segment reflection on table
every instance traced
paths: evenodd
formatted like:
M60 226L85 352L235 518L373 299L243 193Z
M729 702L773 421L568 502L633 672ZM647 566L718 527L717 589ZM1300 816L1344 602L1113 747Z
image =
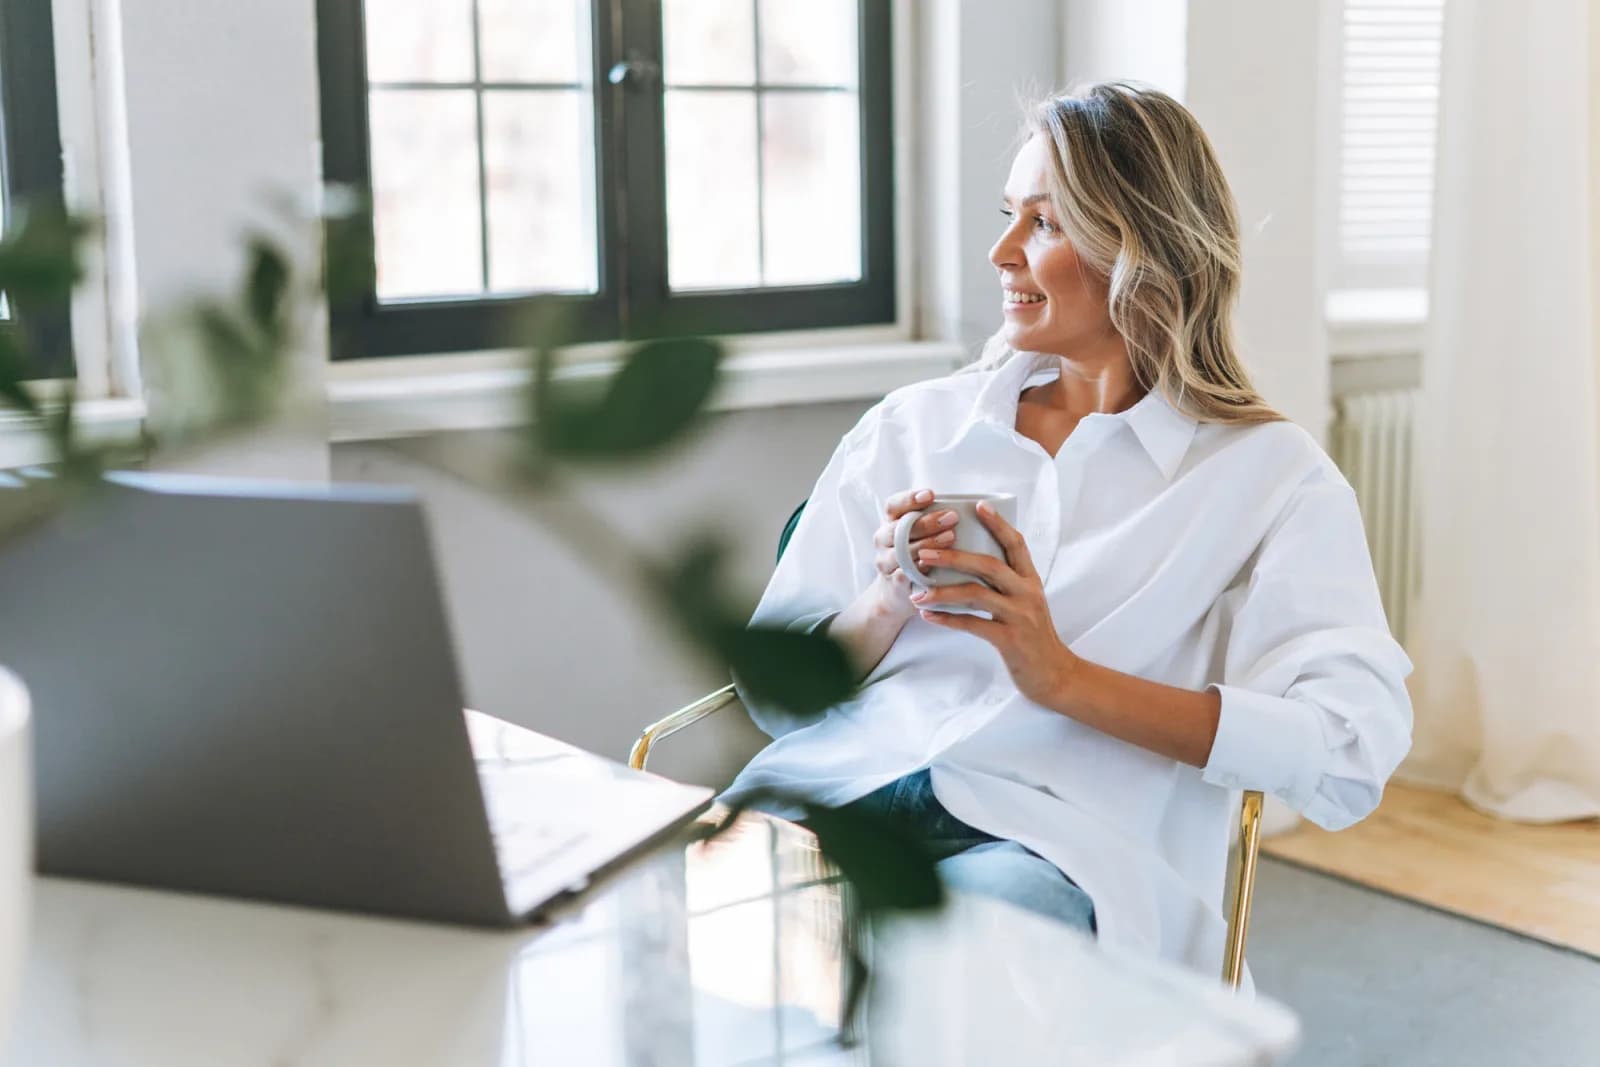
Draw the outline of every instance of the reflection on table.
M822 862L809 833L779 820L750 816L712 843L668 847L613 877L542 928L500 933L51 879L37 881L33 940L11 1064L230 1067L234 1065L611 1065L1086 1063L1091 1065L1278 1063L1295 1042L1297 1025L1287 1011L1265 1000L1243 1001L1201 976L1108 955L1079 933L997 902L958 897L941 916L890 923L864 943L875 976L857 1044L839 1042L845 980L843 888Z

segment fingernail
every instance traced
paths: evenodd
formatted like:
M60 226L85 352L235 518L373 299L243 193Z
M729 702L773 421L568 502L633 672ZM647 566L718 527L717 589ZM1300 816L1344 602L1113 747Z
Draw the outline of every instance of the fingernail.
M958 520L959 516L954 512L944 512L939 519L939 525L944 526L953 526Z
M919 550L919 560L935 560L940 558L940 552L932 549Z
M937 535L934 539L935 543L946 545L953 543L955 539L955 535L953 531L948 531Z
M926 591L919 591L912 594L909 599L914 602L920 603L926 599L928 595Z
M929 490L919 490L915 495L914 499L920 502L926 502L931 500L934 494Z

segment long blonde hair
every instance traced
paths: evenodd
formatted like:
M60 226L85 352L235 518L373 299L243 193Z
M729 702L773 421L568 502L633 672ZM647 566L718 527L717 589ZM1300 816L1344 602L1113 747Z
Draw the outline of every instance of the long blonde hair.
M1116 81L1041 100L1030 109L1023 133L1042 136L1052 145L1048 190L1064 231L1084 265L1109 281L1109 317L1128 349L1136 382L1145 390L1160 389L1171 404L1205 422L1256 423L1286 420L1257 393L1238 355L1232 316L1240 289L1241 257L1236 204L1207 136L1189 111L1168 95L1151 88ZM988 370L1016 355L997 333L968 370Z

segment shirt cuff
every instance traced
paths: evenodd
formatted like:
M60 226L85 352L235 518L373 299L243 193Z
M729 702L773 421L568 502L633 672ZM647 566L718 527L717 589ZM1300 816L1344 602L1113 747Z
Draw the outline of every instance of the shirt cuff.
M1313 798L1321 775L1319 756L1325 746L1315 710L1304 703L1285 697L1276 697L1236 687L1214 684L1207 688L1217 690L1222 702L1217 732L1207 764L1202 771L1203 781L1232 789L1258 790L1275 794L1296 810L1302 810Z

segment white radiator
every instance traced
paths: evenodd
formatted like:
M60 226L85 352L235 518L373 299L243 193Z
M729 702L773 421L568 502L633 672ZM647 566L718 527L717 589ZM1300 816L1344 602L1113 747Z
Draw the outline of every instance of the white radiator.
M1419 525L1414 470L1414 422L1418 392L1415 388L1351 393L1335 399L1335 419L1331 429L1332 457L1356 491L1384 607L1394 636L1404 645L1407 635L1407 594L1414 589L1419 576Z

